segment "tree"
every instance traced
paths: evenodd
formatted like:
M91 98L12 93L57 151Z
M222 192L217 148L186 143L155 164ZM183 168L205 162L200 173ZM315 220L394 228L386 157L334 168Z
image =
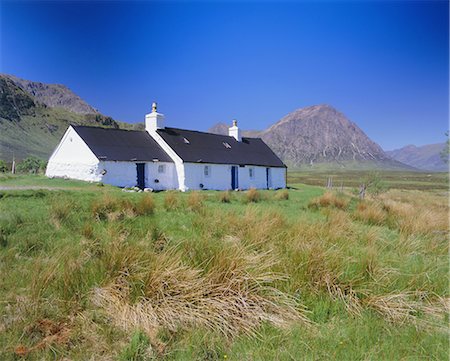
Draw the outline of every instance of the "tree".
M21 173L31 173L36 174L40 171L44 170L47 162L38 158L31 156L26 158L21 162L17 165L17 171Z
M440 152L440 156L442 160L446 163L449 163L450 149L449 136L449 132L448 130L445 134L447 138L444 149Z
M8 168L6 162L4 160L0 160L0 173L4 173L8 171Z

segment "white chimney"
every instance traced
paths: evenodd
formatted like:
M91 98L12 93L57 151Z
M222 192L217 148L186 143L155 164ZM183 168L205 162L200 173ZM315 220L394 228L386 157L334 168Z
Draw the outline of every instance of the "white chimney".
M147 132L153 132L157 130L158 129L163 129L164 127L164 115L157 112L157 103L153 101L152 106L152 112L148 114L146 114L145 119L145 128Z
M230 136L234 137L237 141L241 142L242 141L241 132L237 125L237 121L235 120L233 120L233 124L232 127L229 128L229 136Z

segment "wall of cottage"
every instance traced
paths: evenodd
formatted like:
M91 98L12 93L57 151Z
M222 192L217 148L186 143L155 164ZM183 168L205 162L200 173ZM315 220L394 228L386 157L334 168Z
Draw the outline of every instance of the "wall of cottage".
M99 161L82 139L71 126L69 127L59 144L51 156L47 165L46 174L49 177L62 177L87 181L101 181L101 176L98 171L98 167Z
M221 190L226 190L231 189L231 183L232 179L231 172L231 165L208 164L184 163L185 183L186 190L198 190L202 189ZM237 166L238 172L238 189L245 189L253 188L262 189L267 189L266 167L256 166L245 166L243 167ZM271 188L286 188L285 172L285 168L280 168L270 167ZM210 168L205 172L205 167Z
M178 189L178 181L174 163L158 162L136 162L114 161L101 161L99 164L99 172L104 174L101 181L106 184L122 187L133 187L137 185L137 163L145 163L145 187L154 189L155 190Z

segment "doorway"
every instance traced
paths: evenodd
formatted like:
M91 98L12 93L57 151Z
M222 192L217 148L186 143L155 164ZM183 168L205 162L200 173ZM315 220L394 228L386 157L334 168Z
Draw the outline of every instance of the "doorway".
M266 179L267 189L273 188L272 187L272 183L271 170L270 168L266 168Z
M140 189L144 189L145 187L145 163L136 163L137 179L137 185Z
M236 166L231 166L231 189L234 190L238 188L238 167Z

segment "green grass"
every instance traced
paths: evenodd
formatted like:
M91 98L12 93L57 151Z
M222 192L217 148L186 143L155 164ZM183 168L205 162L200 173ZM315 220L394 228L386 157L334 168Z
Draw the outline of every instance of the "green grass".
M444 299L448 299L448 204L441 190L422 191L394 190L367 199L363 204L349 192L325 195L322 187L295 183L286 196L282 191L258 191L256 197L245 192L224 193L211 191L196 193L162 192L153 194L125 193L114 187L35 176L1 176L0 185L13 185L64 188L56 190L17 190L0 192L0 360L16 360L23 355L29 360L71 359L168 360L395 360L448 359L448 316L443 307ZM176 199L176 207L166 206L168 194Z
M370 176L376 174L380 179L387 189L406 189L429 190L449 190L449 173L420 172L398 171L380 170L378 171L370 170L303 170L301 171L292 171L288 172L288 183L294 187L298 184L306 184L326 187L328 178L331 177L335 188L346 187L356 188Z

